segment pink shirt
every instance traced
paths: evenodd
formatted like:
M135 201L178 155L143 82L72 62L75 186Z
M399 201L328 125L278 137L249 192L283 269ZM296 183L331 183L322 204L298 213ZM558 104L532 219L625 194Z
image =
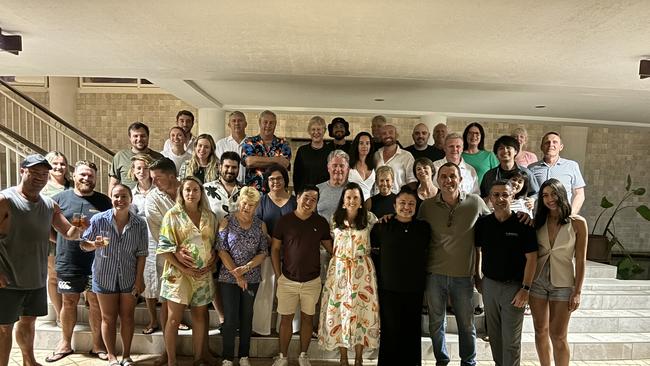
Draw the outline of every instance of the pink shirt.
M515 158L515 162L519 165L525 167L539 160L537 156L533 153L528 151L523 150L518 153L518 154Z

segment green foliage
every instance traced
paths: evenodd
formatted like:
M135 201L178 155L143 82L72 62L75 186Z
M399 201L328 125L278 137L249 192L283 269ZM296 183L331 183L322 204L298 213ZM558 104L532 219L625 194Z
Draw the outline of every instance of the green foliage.
M638 264L630 257L626 256L620 260L617 264L617 277L620 279L629 280L635 275L644 272L644 269Z

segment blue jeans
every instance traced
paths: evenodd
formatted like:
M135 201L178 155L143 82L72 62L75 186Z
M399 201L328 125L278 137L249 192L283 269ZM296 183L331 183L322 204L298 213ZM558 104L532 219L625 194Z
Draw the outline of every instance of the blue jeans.
M448 295L451 301L459 331L459 350L461 361L461 365L472 366L476 365L476 332L474 324L472 297L473 297L473 284L472 277L453 277L435 274L428 274L426 280L426 296L429 312L429 330L437 365L446 365L451 361L446 346L445 334L446 328L446 309Z
M244 291L236 284L219 282L224 310L224 323L222 327L223 345L223 358L232 361L234 357L235 341L237 330L239 328L239 357L248 357L249 353L252 330L253 307L259 283L248 283L248 291Z

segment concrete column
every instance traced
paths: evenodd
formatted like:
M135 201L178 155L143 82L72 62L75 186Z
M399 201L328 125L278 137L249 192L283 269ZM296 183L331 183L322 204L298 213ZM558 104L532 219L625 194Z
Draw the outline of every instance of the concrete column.
M447 124L447 116L445 115L434 113L430 113L432 114L428 114L420 116L421 122L425 124L428 128L430 132L430 135L428 143L430 145L434 144L433 135L433 131L436 125L440 123Z
M225 137L226 135L225 110L219 108L199 108L198 113L198 134L206 133L211 135L214 138L215 142Z
M78 91L78 78L74 77L49 77L49 106L50 110L67 122L68 122L76 126L77 95Z
M562 126L559 131L561 135L564 147L560 155L564 158L577 161L584 175L585 164L586 160L587 143L588 133L588 127L568 126Z

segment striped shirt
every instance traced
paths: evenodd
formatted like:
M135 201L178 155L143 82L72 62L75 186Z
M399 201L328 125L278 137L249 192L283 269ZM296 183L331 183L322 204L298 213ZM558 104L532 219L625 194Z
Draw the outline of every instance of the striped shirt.
M120 233L114 220L113 210L111 209L95 215L91 218L89 228L84 232L82 239L92 241L104 231L109 233L110 245L95 249L95 257L93 265L93 282L103 289L113 292L126 292L131 290L135 283L137 264L137 257L148 256L147 243L147 226L145 220L129 211L129 220L121 233Z

